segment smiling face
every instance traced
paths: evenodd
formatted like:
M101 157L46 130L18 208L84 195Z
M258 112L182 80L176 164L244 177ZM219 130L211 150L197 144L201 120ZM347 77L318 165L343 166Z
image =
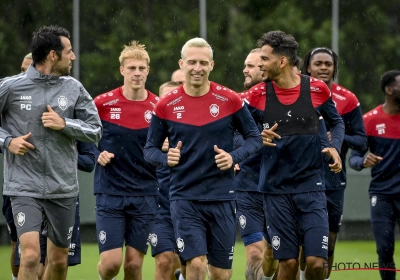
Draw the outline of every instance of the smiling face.
M272 53L273 52L273 48L269 45L264 45L261 50L260 56L259 67L263 81L275 81L280 74L281 73L279 65L280 63L280 57Z
M120 72L124 79L124 86L127 86L133 90L144 89L148 74L149 74L150 67L149 67L146 59L142 59L126 58L123 63L120 67Z
M260 53L258 52L253 52L248 55L244 63L244 67L243 72L245 77L244 86L246 89L250 89L253 86L261 82L262 82L262 78L261 74L260 69L258 66L260 58Z
M206 47L187 47L184 54L183 58L179 62L180 67L184 70L185 76L185 82L188 86L197 87L201 87L208 84L208 77L214 66L214 62L211 58L210 49Z
M308 65L307 71L312 77L317 78L325 82L325 83L329 83L332 81L334 70L334 60L330 54L324 52L320 52L315 54L311 57L309 67Z
M72 50L71 42L70 41L67 37L61 36L60 36L62 44L63 44L64 48L61 53L61 57L56 54L55 51L53 51L57 57L57 59L54 63L51 71L54 75L59 76L66 76L70 75L70 72L72 68L72 62L76 59L75 55Z

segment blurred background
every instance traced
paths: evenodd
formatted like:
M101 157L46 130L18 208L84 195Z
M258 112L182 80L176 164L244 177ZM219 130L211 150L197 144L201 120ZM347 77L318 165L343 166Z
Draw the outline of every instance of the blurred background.
M71 41L78 59L73 66L73 75L80 80L93 97L122 85L123 80L119 72L118 58L123 46L136 39L147 47L151 60L151 68L146 87L154 93L158 93L158 87L170 79L172 72L177 68L181 48L186 41L194 37L204 37L214 49L215 66L209 79L238 91L243 91L243 63L249 51L255 47L262 34L274 30L281 30L294 36L299 44L299 57L303 58L311 48L325 46L334 49L339 55L339 83L356 94L364 113L383 102L384 96L379 87L380 76L387 70L399 69L400 47L400 1L396 0L309 0L228 0L118 0L108 1L72 0L68 1L48 0L0 0L0 77L10 76L19 73L22 59L29 52L32 32L44 25L60 25L71 31ZM369 182L369 170L360 173L350 170L346 195L343 226L339 237L350 239L371 239L369 220L369 200L367 191ZM95 241L94 220L93 174L80 173L81 197L81 231L84 240ZM8 242L8 235L3 216L0 214L0 243ZM88 233L85 240L85 229Z

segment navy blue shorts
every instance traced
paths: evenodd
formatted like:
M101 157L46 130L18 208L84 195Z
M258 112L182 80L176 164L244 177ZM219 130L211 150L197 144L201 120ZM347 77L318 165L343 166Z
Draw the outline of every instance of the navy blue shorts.
M96 194L96 226L99 250L101 252L117 248L122 248L125 240L125 245L133 248L146 254L148 247L148 238L157 213L158 203L158 195L148 196L117 196L105 194Z
M263 194L258 192L249 192L237 191L236 196L237 210L236 215L240 232L242 237L251 233L264 232L265 230L265 218L263 206Z
M17 243L18 237L15 224L14 223L13 214L12 210L10 197L8 196L3 195L3 200L2 211L6 221L11 240L12 241Z
M153 257L164 252L172 252L177 253L177 249L174 235L174 231L172 222L171 218L167 216L158 215L154 223L154 226L149 237L149 242L151 246L152 252Z
M69 247L68 258L68 265L73 266L77 265L81 263L81 244L79 227L80 225L79 202L79 198L78 196L76 204L75 221L71 238L71 242ZM45 264L45 259L47 255L47 238L46 234L44 230L45 226L43 224L40 235L40 246L41 256L40 263ZM20 264L20 245L18 240L14 262L14 265L19 266Z
M326 205L325 191L316 191L314 192L280 195L276 195L264 194L264 206L266 217L268 228L268 233L273 250L274 258L279 260L293 258L298 258L300 244L303 248L305 257L310 256L316 256L328 259L328 219Z
M329 222L329 231L331 232L338 233L340 229L342 219L343 215L344 195L345 190L343 189L341 190L326 190L325 193L327 201L328 220Z
M198 256L207 255L208 263L218 268L227 269L231 269L232 265L236 231L235 209L236 205L235 201L215 201L209 202L203 201L175 200L171 202L171 214L178 251L181 258L186 261Z
M371 199L370 211L371 215L371 223L377 247L377 251L378 255L387 254L393 255L394 251L395 243L395 231L396 221L400 225L400 198L392 198L377 196L373 196L369 199Z

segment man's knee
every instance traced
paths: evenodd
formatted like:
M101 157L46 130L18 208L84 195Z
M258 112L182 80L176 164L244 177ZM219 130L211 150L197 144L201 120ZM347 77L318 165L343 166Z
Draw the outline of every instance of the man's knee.
M119 261L111 258L102 258L100 264L101 262L101 268L102 272L106 275L110 275L114 276L118 274L121 266L122 264L123 263Z
M306 277L307 279L307 275L311 278L310 276L323 276L327 267L327 262L324 258L318 257L307 257L306 260L307 267L306 272Z
M252 264L255 264L263 261L263 250L262 246L257 246L254 244L252 244L245 247L246 249L247 261Z
M174 264L174 253L172 252L164 252L156 256L156 266L158 270L165 273L171 271L172 271Z
M200 256L202 257L196 257L187 261L187 269L189 269L194 272L204 274L206 271L207 262L206 261L206 257L204 256Z
M230 269L223 269L214 267L210 265L209 266L209 271L208 269L209 278L212 280L228 280L231 278L232 274L232 270Z
M40 251L33 248L25 248L25 249L21 251L21 265L23 265L27 267L34 267L39 265L41 254L40 256Z

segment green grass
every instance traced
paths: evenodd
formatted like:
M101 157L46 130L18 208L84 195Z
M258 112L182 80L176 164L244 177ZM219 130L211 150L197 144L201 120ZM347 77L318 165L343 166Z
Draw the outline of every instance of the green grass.
M360 263L363 268L365 263L377 263L377 256L375 252L375 243L372 241L338 241L335 257L336 263ZM68 277L69 280L87 280L98 279L96 268L97 263L99 258L98 253L97 244L86 244L83 244L82 255L83 253L83 261L81 265L69 268ZM363 280L372 280L380 279L378 271L341 271L332 272L330 280L340 279ZM245 256L243 243L239 242L236 245L233 266L233 273L232 280L240 280L244 279L245 260ZM11 246L0 246L0 274L0 280L4 280L11 279L11 272L8 261ZM154 265L154 259L148 254L145 259L143 273L143 280L154 279L155 266ZM395 261L400 264L400 253L395 254ZM119 275L116 280L123 279L123 276ZM340 268L344 268L342 264Z

